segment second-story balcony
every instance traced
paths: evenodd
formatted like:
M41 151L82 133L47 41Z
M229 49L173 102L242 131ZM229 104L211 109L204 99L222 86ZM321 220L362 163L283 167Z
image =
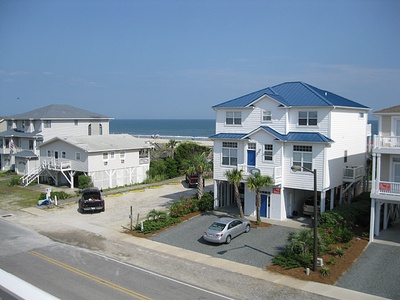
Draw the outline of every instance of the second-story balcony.
M400 136L379 136L375 135L374 138L373 146L373 150L374 152L385 153L400 153Z
M270 176L273 180L275 185L277 184L281 184L282 180L282 168L281 166L269 167L260 167L250 166L243 164L239 164L238 166L238 170L243 170L242 174L244 179L246 179L250 176L255 172L260 172L262 176Z
M343 181L346 182L356 182L363 179L364 174L364 167L362 166L356 166L352 167L345 167L343 170Z
M398 201L400 204L400 182L379 181L375 181L371 190L371 197L372 197L380 199L384 199L394 201Z

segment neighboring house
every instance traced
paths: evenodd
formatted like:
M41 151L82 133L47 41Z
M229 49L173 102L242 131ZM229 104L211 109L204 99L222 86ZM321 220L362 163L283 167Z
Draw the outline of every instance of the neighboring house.
M387 229L389 223L400 219L400 214L400 105L373 112L378 119L378 135L374 135L372 154L372 173L371 204L370 242L373 241L374 235L379 236L380 229ZM383 215L383 220L380 219Z
M259 172L263 175L272 177L275 184L262 190L261 216L273 219L282 220L301 213L304 201L313 194L314 188L313 174L305 170L317 171L317 187L318 195L321 200L320 210L332 209L337 204L348 201L360 192L365 172L367 149L367 114L370 109L363 105L337 95L331 92L319 89L303 82L287 82L268 88L213 106L216 113L216 134L211 137L214 141L214 186L215 208L235 204L233 188L227 181L226 171L236 168L243 170L243 178L240 189L245 215L256 215L255 193L247 188L246 179L255 172ZM290 169L295 165L300 166L303 171L295 172Z
M50 105L25 113L6 117L7 127L5 131L0 132L0 158L2 170L13 170L22 177L24 184L28 184L38 178L40 182L50 182L60 186L66 184L72 187L77 186L77 179L80 174L90 175L96 187L103 188L108 188L141 182L146 179L146 172L149 167L149 158L148 151L152 146L143 144L137 139L124 135L109 135L109 122L111 118L103 115L66 105Z
M7 127L5 131L0 132L0 148L1 170L13 170L22 175L27 173L35 167L37 167L39 156L37 146L44 142L56 136L60 137L78 135L109 135L109 117L67 105L49 105L44 107L24 113L10 116L4 118L7 122Z
M40 169L33 172L38 172L50 183L57 185L70 185L71 188L77 185L78 175L86 175L91 177L93 185L101 189L134 184L143 182L146 178L146 174L149 169L150 161L149 150L151 146L139 139L127 134L112 134L103 136L92 136L56 137L40 145Z

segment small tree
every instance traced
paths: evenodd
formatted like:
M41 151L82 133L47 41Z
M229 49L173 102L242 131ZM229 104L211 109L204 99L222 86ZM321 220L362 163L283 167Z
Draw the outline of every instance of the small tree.
M178 143L178 141L171 139L166 145L166 147L171 149L171 158L174 159L174 156L175 148Z
M255 176L250 176L247 181L248 186L249 190L252 190L256 192L256 199L257 219L257 224L261 223L260 213L261 201L261 189L268 186L273 184L273 179L269 176L263 176L258 172L253 175Z
M186 161L185 168L185 173L192 174L197 174L198 178L198 183L197 187L198 195L198 200L199 198L200 200L204 193L204 174L205 172L209 172L211 169L211 164L207 158L205 153L201 153L203 154L194 154L190 159Z
M237 205L239 209L240 217L243 218L244 216L243 210L240 197L239 188L241 181L243 178L242 174L243 170L238 170L237 168L225 172L225 176L227 177L228 182L234 185L234 190L235 198Z
M79 175L78 178L78 188L82 189L90 187L94 186L93 185L92 181L90 176L83 175Z

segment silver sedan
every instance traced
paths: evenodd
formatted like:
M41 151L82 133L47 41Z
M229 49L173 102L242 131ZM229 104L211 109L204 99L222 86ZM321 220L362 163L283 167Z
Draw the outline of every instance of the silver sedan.
M214 243L225 243L229 244L233 238L245 232L250 232L250 221L243 219L238 219L223 217L216 221L211 224L208 228L203 234L204 240Z

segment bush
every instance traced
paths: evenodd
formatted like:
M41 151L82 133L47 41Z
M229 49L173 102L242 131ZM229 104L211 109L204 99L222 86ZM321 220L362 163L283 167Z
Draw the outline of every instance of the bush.
M21 177L19 176L15 176L11 178L8 182L8 186L11 186L9 187L14 186L21 185L22 181L21 183Z
M320 272L322 275L323 276L328 276L330 273L330 268L329 268L325 266L321 268Z
M164 219L152 220L145 220L143 223L143 232L141 229L141 224L139 224L135 226L135 230L139 231L145 234L151 233L158 230L172 225L180 222L180 218L173 218L168 216Z
M173 217L180 217L190 213L195 212L199 210L198 202L200 202L198 200L192 197L193 198L185 198L181 196L179 201L173 203L170 207L170 216Z
M209 192L204 194L200 200L198 200L198 207L200 211L204 212L208 211L212 211L214 207L214 195L212 191Z
M92 187L93 185L92 181L90 176L83 175L79 175L78 178L78 188L81 189Z
M61 191L50 192L50 198L54 200L56 195L58 200L62 200L70 198L74 196L74 195L69 194L65 193L67 192ZM46 193L41 193L38 198L38 200L41 200L46 199Z

